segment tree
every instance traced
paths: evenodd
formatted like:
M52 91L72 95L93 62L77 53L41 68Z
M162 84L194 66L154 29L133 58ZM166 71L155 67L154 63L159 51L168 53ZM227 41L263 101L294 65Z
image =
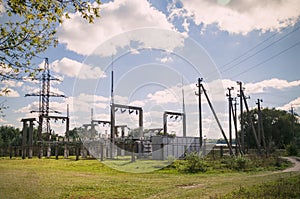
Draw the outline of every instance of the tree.
M278 148L283 148L295 140L295 138L300 137L300 125L298 122L296 117L287 111L266 108L262 110L262 117L264 133L266 145L269 146L273 144ZM252 131L251 124L248 118L248 113L250 115L255 127L257 133L258 131L258 109L254 109L247 113L246 111L243 115L244 119L243 119L246 135L246 139L247 145L251 148L256 148L256 143Z
M75 140L80 138L79 135L81 131L82 133L83 129L81 127L77 128L76 127L74 128L73 129L69 131L69 138L73 138L71 139Z
M19 79L25 77L34 77L40 70L38 66L31 66L31 59L48 48L48 47L57 45L58 41L56 37L56 27L65 20L69 19L69 14L77 12L90 23L93 23L95 17L99 17L100 5L100 0L95 0L93 4L86 0L14 0L6 1L0 0L0 12L2 16L0 27L0 80L9 79Z
M9 126L1 126L0 129L0 147L18 146L22 145L21 144L22 137L21 134L22 134L20 130L17 128L16 128Z

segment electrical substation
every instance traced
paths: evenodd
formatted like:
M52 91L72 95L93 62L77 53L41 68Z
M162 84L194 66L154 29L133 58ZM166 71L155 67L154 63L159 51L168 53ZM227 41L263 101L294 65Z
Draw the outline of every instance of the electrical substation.
M197 136L187 136L187 129L186 114L184 96L184 92L182 89L182 112L174 111L165 111L161 113L162 123L162 127L144 129L144 112L142 107L114 103L113 70L112 71L111 85L110 120L104 120L101 118L94 118L92 108L90 123L82 124L76 135L70 135L70 122L69 109L67 104L67 116L58 115L59 111L50 111L50 97L67 97L50 91L50 81L57 81L58 79L51 77L48 61L48 59L45 59L44 69L41 80L41 91L38 93L27 94L26 96L35 96L39 97L39 110L32 110L38 114L38 118L23 118L22 142L21 153L23 158L37 156L40 158L44 156L49 158L54 155L57 160L60 155L67 159L71 155L76 156L77 161L80 155L83 158L91 157L96 158L102 161L118 159L120 157L129 157L131 161L139 159L165 160L169 157L179 158L183 158L187 153L196 152L201 156L205 156L212 147L219 148L222 155L226 150L230 156L241 155L246 153L245 131L243 125L243 120L240 124L240 133L238 133L237 106L237 98L239 98L240 112L242 120L243 107L249 112L247 101L244 93L244 89L241 82L237 82L239 89L239 93L237 97L232 97L231 91L235 88L227 88L228 92L229 122L228 139L206 90L202 83L203 79L199 78L196 85L198 89L194 94L198 96L199 120L199 132ZM202 100L203 94L206 100L225 142L224 144L207 143L207 138L203 136L202 115ZM255 129L251 117L247 118L252 126L252 135L255 139L257 147L257 153L262 154L266 149L262 122L260 119L258 133ZM127 123L116 125L116 113L134 115L138 117L138 128L134 129L133 133L128 133L130 130ZM168 124L171 120L181 122L182 124L182 136L179 136L174 133L169 131ZM60 121L65 128L64 136L59 136L54 133L50 125L51 120L56 122ZM110 128L103 133L97 132L96 128ZM37 124L37 135L34 137L34 125ZM257 103L259 112L261 99L258 99Z

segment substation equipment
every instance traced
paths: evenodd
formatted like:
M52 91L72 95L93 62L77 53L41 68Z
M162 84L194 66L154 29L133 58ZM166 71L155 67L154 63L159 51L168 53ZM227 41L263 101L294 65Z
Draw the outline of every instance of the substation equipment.
M197 83L198 93L194 93L199 97L199 136L193 137L187 136L186 129L186 118L183 89L183 105L182 112L165 111L162 116L163 120L163 128L149 129L149 131L157 131L161 133L155 135L145 136L143 122L143 108L141 107L119 104L114 103L113 78L113 71L112 69L111 92L110 117L110 121L100 120L95 120L92 115L90 124L83 124L80 139L75 140L69 136L69 131L70 119L67 107L67 116L56 116L50 115L49 101L50 97L66 97L63 95L57 94L50 91L50 80L59 80L51 77L49 68L48 59L46 58L43 72L41 80L41 91L38 93L26 94L25 96L39 96L39 110L34 112L39 112L38 121L34 118L23 118L22 143L22 158L32 158L34 149L33 132L34 121L38 124L37 136L38 154L39 159L43 156L45 145L47 149L47 157L51 157L51 147L55 146L55 155L58 159L59 150L63 145L64 151L64 157L68 159L69 153L69 148L72 147L76 149L76 159L78 159L80 149L82 157L87 157L87 153L102 160L107 159L113 159L117 156L131 155L133 162L136 158L151 158L155 160L164 160L171 156L175 158L182 158L186 153L195 152L206 154L204 149L205 145L202 133L202 118L201 95L204 94L210 108L229 150L230 155L234 155L233 150L231 121L233 118L236 140L235 149L235 154L241 154L245 153L244 129L241 121L241 133L240 138L237 132L237 121L236 104L231 103L236 100L230 96L232 88L228 88L229 93L227 94L229 101L229 141L227 138L207 93L202 83L202 78L199 78ZM138 115L138 132L133 135L129 135L125 136L125 130L128 124L116 125L116 112L126 113ZM50 125L50 120L65 122L65 136L58 138L54 141L50 140L52 132ZM177 120L179 117L182 121L182 136L172 135L172 133L168 133L168 120L173 119ZM259 154L261 150L261 143L263 143L263 149L265 146L263 129L260 125L258 137L251 118L248 118L251 124L253 135L257 144ZM243 112L243 103L248 113L249 110L242 86L242 82L238 82L240 89L239 93L241 110L241 119ZM97 135L95 127L99 125L110 126L110 133L106 136ZM45 140L42 135L47 135ZM258 100L259 107L261 101ZM121 130L120 137L118 131ZM57 110L53 113L59 113Z

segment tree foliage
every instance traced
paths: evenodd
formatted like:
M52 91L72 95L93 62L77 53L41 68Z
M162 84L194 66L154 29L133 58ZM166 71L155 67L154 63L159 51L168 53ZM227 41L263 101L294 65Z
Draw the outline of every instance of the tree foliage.
M93 4L85 0L14 0L6 1L0 0L0 13L1 17L0 32L0 76L1 80L6 79L17 79L25 76L34 77L39 71L38 66L31 66L31 61L33 57L46 50L50 46L56 46L58 42L56 36L56 27L65 20L69 19L69 14L77 12L90 23L93 23L95 17L99 17L100 7L100 0L95 0Z
M296 140L300 138L300 125L298 122L296 117L287 111L266 108L261 110L262 115L263 127L265 138L266 145L268 146L272 145L277 147L275 148L285 148L285 146ZM252 131L251 124L248 118L249 113L255 127L257 134L258 132L258 109L253 109L248 113L244 113L243 116L244 117L243 122L246 134L245 141L250 148L256 147L256 143Z
M20 146L22 141L22 132L17 128L16 128L9 126L0 126L0 147L18 146Z

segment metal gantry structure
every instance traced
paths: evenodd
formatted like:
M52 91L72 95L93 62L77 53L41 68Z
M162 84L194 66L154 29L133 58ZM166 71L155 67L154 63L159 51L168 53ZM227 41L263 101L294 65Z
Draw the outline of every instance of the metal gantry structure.
M165 111L163 114L163 131L164 135L168 135L168 116L170 116L171 120L174 116L175 119L178 119L178 117L183 117L180 119L182 119L183 135L183 137L186 137L186 115L185 113L173 112L169 111Z
M38 139L40 146L40 150L39 157L41 157L43 152L42 151L42 133L46 133L47 135L47 141L49 141L52 131L50 125L50 119L52 118L57 120L58 119L62 119L62 120L67 118L67 121L69 121L69 117L62 117L58 118L55 116L50 116L49 113L51 113L50 108L50 98L53 97L67 97L64 95L58 94L53 92L52 93L50 89L51 85L50 81L58 81L59 79L52 77L50 73L48 58L45 58L44 65L43 73L41 79L40 77L41 83L41 88L39 93L36 93L26 94L25 97L32 96L38 96L39 98L39 110L37 111L33 110L32 113L34 112L38 112L39 113L38 120ZM52 112L56 113L60 113L61 112L55 111ZM68 127L67 130L68 132Z

